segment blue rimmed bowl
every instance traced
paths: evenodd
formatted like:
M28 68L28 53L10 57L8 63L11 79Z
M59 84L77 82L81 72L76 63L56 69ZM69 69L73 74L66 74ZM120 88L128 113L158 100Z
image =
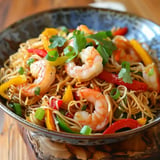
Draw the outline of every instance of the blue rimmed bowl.
M156 24L148 20L129 13L122 12L106 9L102 9L86 7L80 8L68 8L56 9L43 12L34 15L26 18L15 23L4 30L0 34L0 63L1 67L6 59L18 49L20 43L24 42L28 39L36 37L47 27L52 27L65 26L69 28L75 28L80 24L86 24L90 28L97 30L109 30L115 26L118 27L128 27L129 31L126 36L130 39L134 38L149 45L151 49L155 50L160 58L160 27ZM33 134L37 136L46 137L53 141L62 143L66 143L78 145L97 145L108 144L118 142L136 134L141 133L154 126L160 122L160 115L158 114L156 119L151 123L139 128L123 132L110 135L98 135L86 136L67 133L58 132L54 132L33 124L20 117L7 108L5 104L5 100L2 98L0 98L0 108L11 117L16 120L19 126L23 130L27 130L22 134L29 133Z

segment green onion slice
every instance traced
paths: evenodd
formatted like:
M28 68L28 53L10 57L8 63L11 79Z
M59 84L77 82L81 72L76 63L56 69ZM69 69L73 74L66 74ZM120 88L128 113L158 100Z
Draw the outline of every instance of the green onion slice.
M32 58L31 58L27 60L27 64L30 66L35 60Z
M40 87L36 87L34 91L35 95L39 95L40 93Z
M24 72L24 68L22 67L20 67L18 71L21 76Z
M56 60L59 56L58 52L55 50L51 50L53 51L49 51L45 58L49 61L56 61Z
M117 100L120 96L120 92L117 88L113 88L111 91L110 96L115 100Z
M35 113L35 118L39 119L37 120L42 120L43 119L45 114L45 110L42 108L38 108Z
M22 112L21 105L18 103L13 103L13 107L14 111L17 115L22 116Z
M90 135L92 131L92 130L89 126L85 125L84 125L80 131L81 134L86 135Z

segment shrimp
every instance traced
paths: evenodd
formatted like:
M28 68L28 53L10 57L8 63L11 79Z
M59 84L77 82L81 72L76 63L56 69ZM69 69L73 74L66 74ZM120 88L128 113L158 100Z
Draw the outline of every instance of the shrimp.
M77 27L77 30L83 31L85 34L91 34L95 33L91 30L85 25L81 25Z
M135 49L134 49L126 38L122 36L116 36L113 40L113 41L117 47L117 50L114 52L113 53L115 60L121 63L124 61L133 62L140 62L141 60L137 53L136 53Z
M92 129L92 130L96 131L104 129L104 127L108 124L109 118L109 110L107 102L104 95L100 92L93 89L85 88L80 90L79 89L78 95L79 93L80 97L87 99L87 100L95 105L95 109L94 112L89 114L88 112L84 111L77 111L74 116L74 119L78 121L83 127L83 125L87 125L91 127Z
M95 77L101 73L103 69L102 58L99 53L94 47L90 46L82 50L82 52L80 52L80 57L82 61L84 64L81 66L76 66L76 65L73 61L66 64L65 69L68 75L71 77L78 79L80 81L88 81Z
M142 72L143 76L143 77L145 81L149 87L151 89L155 90L160 91L160 79L158 69L153 62L152 64L150 64L143 68Z
M22 94L25 96L35 96L35 90L38 86L40 89L40 94L42 94L48 91L49 88L54 81L55 79L55 75L56 71L55 67L50 65L48 61L43 59L44 60L40 60L35 62L30 65L30 71L32 75L35 79L33 83L25 85L22 89Z

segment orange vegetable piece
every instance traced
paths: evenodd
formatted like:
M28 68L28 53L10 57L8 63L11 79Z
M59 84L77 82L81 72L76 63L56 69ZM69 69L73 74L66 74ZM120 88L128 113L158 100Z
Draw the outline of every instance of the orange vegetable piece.
M72 89L71 85L68 85L66 88L65 92L62 99L63 101L63 103L67 104L71 101L73 100L73 96Z
M52 110L48 109L45 110L45 116L46 114L45 118L45 122L47 129L52 130L52 131L56 130L56 128L53 118L52 114Z

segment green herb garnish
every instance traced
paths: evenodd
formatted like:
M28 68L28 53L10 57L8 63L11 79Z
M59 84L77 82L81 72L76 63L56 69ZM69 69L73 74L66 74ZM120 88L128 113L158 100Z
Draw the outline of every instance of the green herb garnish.
M130 74L130 63L125 61L123 62L122 63L122 67L118 75L118 78L122 78L125 83L132 83L132 80Z
M66 39L65 38L61 36L55 35L54 37L53 35L50 39L51 44L49 46L50 50L51 49L58 47L62 47L66 41Z
M116 47L110 39L107 38L110 38L111 34L110 36L110 32L100 31L102 32L98 32L98 33L87 36L89 38L93 39L95 41L96 45L98 45L97 49L101 56L102 56L103 60L103 65L105 65L108 61L109 57L111 56L113 51L116 50Z
M31 58L27 60L27 64L30 66L35 60L32 58Z

